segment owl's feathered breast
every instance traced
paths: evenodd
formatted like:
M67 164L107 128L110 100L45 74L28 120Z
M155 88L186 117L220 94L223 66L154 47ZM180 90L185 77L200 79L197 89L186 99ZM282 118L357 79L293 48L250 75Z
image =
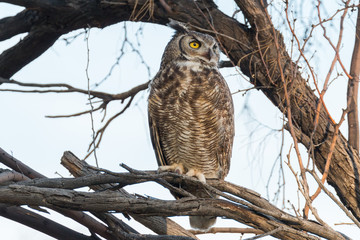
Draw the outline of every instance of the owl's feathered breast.
M170 165L174 163L182 163L185 168L190 169L199 169L208 178L224 178L228 172L230 161L234 131L233 114L233 105L231 95L226 82L216 68L207 67L197 63L182 61L184 62L171 63L161 70L153 80L151 86L149 100L149 120L153 145L156 153L159 165Z

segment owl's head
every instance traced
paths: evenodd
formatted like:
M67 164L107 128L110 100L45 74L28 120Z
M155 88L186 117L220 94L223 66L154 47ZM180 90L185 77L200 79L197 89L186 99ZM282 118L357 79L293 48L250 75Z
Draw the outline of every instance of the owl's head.
M162 67L170 62L182 60L195 62L199 62L204 65L208 65L212 67L217 67L219 60L219 49L218 45L216 41L212 36L194 31L190 31L182 26L173 26L177 31L176 33L168 44L163 55L162 60Z

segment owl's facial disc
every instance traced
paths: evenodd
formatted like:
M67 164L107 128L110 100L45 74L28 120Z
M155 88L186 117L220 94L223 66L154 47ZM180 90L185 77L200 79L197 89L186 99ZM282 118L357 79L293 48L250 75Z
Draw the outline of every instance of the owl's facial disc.
M189 35L191 36L186 36L182 39L181 40L181 47L183 56L190 61L200 61L204 63L207 63L215 67L218 63L219 57L218 47L214 39L209 36L204 35L204 36L201 35L197 36L193 36Z

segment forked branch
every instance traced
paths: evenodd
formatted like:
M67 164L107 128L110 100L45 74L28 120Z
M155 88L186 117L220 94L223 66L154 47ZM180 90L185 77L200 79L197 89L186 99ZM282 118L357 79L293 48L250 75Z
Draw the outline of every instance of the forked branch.
M282 239L320 239L312 234L331 239L344 239L340 234L325 226L293 216L278 209L254 191L223 181L209 179L208 183L204 184L193 178L173 173L167 173L145 172L136 170L129 173L115 173L105 170L95 174L73 179L66 178L33 180L0 188L0 202L12 204L30 204L48 207L65 207L71 209L100 212L117 211L133 215L145 214L147 216L151 215L160 216L197 215L211 214L222 216L244 223L254 228ZM169 201L143 197L136 197L117 191L82 192L69 189L87 186L94 186L99 185L113 190L115 185L120 187L150 181L159 182L159 178L175 186L180 184L201 188L223 197L222 199L199 199L192 197L187 197L176 200ZM84 162L76 159L73 154L66 152L63 157L63 163L69 160L80 166ZM31 200L27 197L30 192L32 196ZM95 167L90 167L94 172Z

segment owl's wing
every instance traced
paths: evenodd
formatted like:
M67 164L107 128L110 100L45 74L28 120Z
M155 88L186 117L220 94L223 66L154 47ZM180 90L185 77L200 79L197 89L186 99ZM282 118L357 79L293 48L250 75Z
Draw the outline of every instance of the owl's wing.
M220 178L223 180L228 173L230 168L230 162L232 151L233 142L235 129L234 128L234 108L232 100L231 93L224 79L220 76L222 79L222 81L218 81L224 83L222 92L226 95L224 97L226 100L221 111L220 116L225 116L220 122L222 123L222 127L224 130L224 136L223 140L219 145L219 150L218 155L220 155L219 160L219 164L221 167L222 171L220 174Z
M156 124L153 120L149 113L148 117L149 121L149 125L151 138L152 144L154 149L158 164L160 166L168 165L166 161L165 156L163 150L163 146L162 146L159 134L159 130Z
M228 173L230 168L230 162L232 150L233 141L234 129L232 128L231 130L230 128L226 134L224 143L223 147L223 151L221 154L220 160L219 163L222 169L222 172L220 178L223 180Z

